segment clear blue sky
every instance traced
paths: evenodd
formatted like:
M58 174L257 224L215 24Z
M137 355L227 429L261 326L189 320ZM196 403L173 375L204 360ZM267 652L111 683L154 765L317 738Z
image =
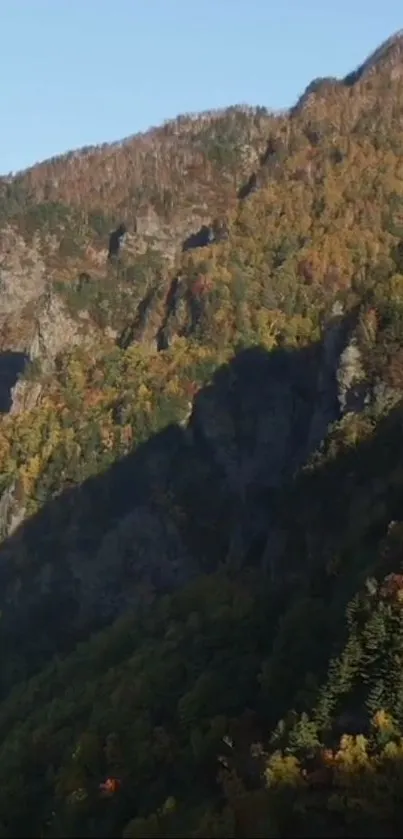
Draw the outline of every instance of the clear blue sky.
M0 0L0 99L2 107L0 137L0 173L12 172L45 158L79 146L120 139L182 113L242 103L267 105L276 109L291 106L312 78L322 75L343 75L356 67L378 44L403 26L403 0L219 0L63 0Z

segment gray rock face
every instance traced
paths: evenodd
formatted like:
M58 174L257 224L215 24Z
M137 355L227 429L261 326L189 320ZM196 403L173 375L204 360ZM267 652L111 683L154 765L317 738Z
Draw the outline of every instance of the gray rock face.
M14 483L4 491L0 498L0 539L4 539L15 531L23 521L25 516L25 507L19 503L16 497L16 487Z
M105 535L95 555L89 556L84 553L71 565L75 584L80 593L80 612L76 620L85 624L90 620L109 620L127 608L135 608L147 592L149 596L155 591L169 590L185 585L196 569L183 544L173 521L146 502L121 519L115 528ZM95 573L95 569L102 569L102 574Z
M264 561L268 567L274 567L283 550L283 536L277 524L270 500L293 476L325 438L330 426L348 412L361 412L372 396L365 378L359 350L355 337L355 319L346 322L342 312L335 311L326 329L323 339L316 347L293 353L279 350L260 358L251 350L250 363L229 376L225 386L204 389L196 398L189 426L195 439L203 439L210 457L221 465L225 475L228 488L237 498L229 559L237 565L248 556L252 544L266 541Z
M30 360L39 359L43 365L50 366L58 354L77 345L89 345L95 339L95 329L89 325L85 316L78 320L72 318L61 300L55 293L48 291L43 297L38 308L33 339L29 348Z
M32 301L37 300L44 291L46 285L45 266L40 254L40 250L36 241L31 246L18 234L9 227L1 232L0 249L0 312L1 316L17 313Z
M35 236L30 244L10 226L0 231L0 348L3 364L0 368L0 409L14 413L35 407L41 397L41 388L38 383L17 379L17 374L24 372L19 367L13 376L13 370L16 365L17 354L23 354L31 360L38 360L43 370L50 369L57 354L74 345L90 343L94 338L95 328L85 320L85 314L81 320L72 318L61 300L49 287L39 241Z
M61 299L48 289L36 303L36 312L31 340L26 345L27 358L31 361L38 361L42 372L51 372L55 358L58 354L77 345L88 346L95 341L97 331L93 325L88 323L85 315L76 320L71 317ZM29 381L23 377L18 379L11 391L11 404L9 410L11 414L16 414L23 410L32 410L38 403L42 394L42 385L37 381Z
M6 556L0 554L0 575L3 585L2 603L3 625L13 638L22 638L22 630L35 612L47 607L48 599L52 600L55 616L65 613L69 623L69 634L76 634L112 620L129 608L135 608L146 598L152 597L155 591L167 591L185 584L196 571L194 564L186 551L174 523L153 508L151 504L144 503L125 516L106 532L95 551L75 543L56 560L32 566L25 581L11 573L4 563ZM28 549L21 544L21 556ZM23 562L30 563L26 555Z

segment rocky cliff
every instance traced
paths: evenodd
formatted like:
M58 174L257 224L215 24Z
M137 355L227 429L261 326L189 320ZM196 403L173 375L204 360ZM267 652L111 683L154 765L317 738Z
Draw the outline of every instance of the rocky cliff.
M101 477L90 480L79 489L66 491L16 532L25 512L18 502L18 487L8 487L1 502L2 529L10 534L0 551L2 628L15 650L27 646L27 635L36 627L32 662L46 658L52 648L69 646L70 639L102 624L160 592L181 586L210 562L217 551L233 569L261 554L263 563L276 578L285 542L275 514L277 498L327 434L329 426L349 410L361 411L365 402L349 398L356 381L362 374L359 355L354 343L355 318L347 319L337 311L328 322L322 341L301 351L276 350L270 353L258 348L244 351L215 373L211 385L198 392L187 425L169 427ZM212 505L210 523L196 525L197 507L208 503ZM52 620L55 632L51 642L42 638L39 626ZM23 576L15 574L15 557L25 568ZM220 521L221 534L218 546L214 520Z

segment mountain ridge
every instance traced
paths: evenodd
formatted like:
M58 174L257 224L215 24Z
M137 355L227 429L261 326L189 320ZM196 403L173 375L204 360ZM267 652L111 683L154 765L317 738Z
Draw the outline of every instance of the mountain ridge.
M205 120L222 118L229 111L236 111L249 115L265 112L273 116L282 116L293 111L295 105L280 109L270 109L265 106L251 106L239 103L240 104L231 105L199 112L193 112L166 119L163 123L126 136L122 139L112 141L105 143L87 145L68 151L57 154L12 173L0 176L0 181L10 183L13 179L21 177L39 166L45 166L51 162L67 162L84 153L91 153L117 149L123 145L128 145L134 140L142 140L146 141L156 134L173 131L179 126L190 132L193 123ZM400 59L403 48L403 29L399 29L387 38L369 54L367 58L356 69L339 78L340 82L350 85L360 80L367 71L376 70L380 63L389 57ZM314 82L313 81L308 86L307 90Z

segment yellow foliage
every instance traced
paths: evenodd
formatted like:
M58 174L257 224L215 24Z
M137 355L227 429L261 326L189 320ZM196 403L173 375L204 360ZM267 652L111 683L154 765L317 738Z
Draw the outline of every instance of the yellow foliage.
M266 781L269 787L277 785L300 785L305 783L301 773L301 767L297 758L293 755L284 755L278 751L273 754L269 759L265 772Z
M137 394L138 398L141 402L149 400L152 396L152 394L149 388L143 383L141 383L138 389Z
M373 718L373 727L381 732L393 731L394 727L394 722L392 716L383 709L379 709L375 714Z
M25 495L29 495L33 485L41 472L41 461L38 455L33 455L20 470L20 477Z
M403 275L399 274L395 274L389 281L390 298L400 303L403 299Z
M363 735L343 735L340 742L340 748L335 757L335 762L339 769L346 771L351 771L356 770L358 766L363 767L368 765L368 742Z

